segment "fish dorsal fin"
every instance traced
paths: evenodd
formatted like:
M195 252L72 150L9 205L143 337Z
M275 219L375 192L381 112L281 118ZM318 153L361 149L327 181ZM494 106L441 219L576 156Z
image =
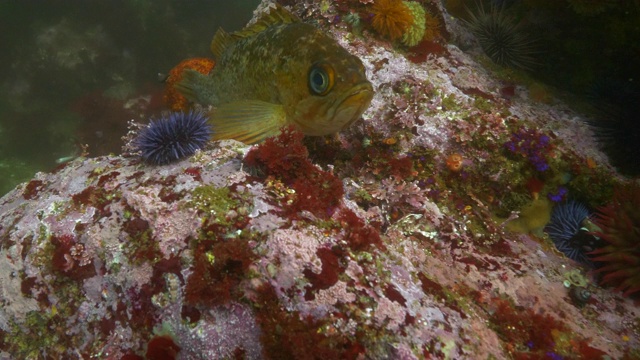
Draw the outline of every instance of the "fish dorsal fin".
M245 38L254 35L263 31L270 26L278 24L286 24L300 22L300 19L279 4L275 4L275 8L271 8L268 12L263 13L259 19L255 23L250 25L239 31L230 34L221 28L218 29L214 36L210 46L211 50L216 58L218 60L228 46L236 40L241 38Z
M213 38L211 43L210 48L216 59L218 60L227 47L233 42L232 36L220 27L215 34Z
M277 3L275 8L271 8L268 12L263 13L254 24L249 25L240 31L233 33L233 37L238 38L243 38L251 36L261 32L271 26L279 24L287 24L300 22L299 18Z

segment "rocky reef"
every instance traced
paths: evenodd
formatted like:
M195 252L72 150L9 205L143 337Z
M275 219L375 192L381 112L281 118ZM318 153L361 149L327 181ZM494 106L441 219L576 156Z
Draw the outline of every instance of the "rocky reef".
M284 128L282 134L254 147L230 140L213 142L191 157L170 165L149 166L127 148L122 155L74 159L50 173L39 173L0 199L0 356L4 359L144 359L575 359L638 358L640 322L634 300L599 284L598 273L560 253L543 231L554 205L570 197L594 208L605 205L618 185L625 182L601 153L584 118L547 89L540 90L506 70L501 70L459 49L473 40L469 32L436 1L419 2L439 30L412 48L375 35L365 16L371 1L305 1L289 6L298 16L328 30L346 49L362 58L377 94L361 120L334 138L305 138L293 128ZM264 0L255 16L271 6Z

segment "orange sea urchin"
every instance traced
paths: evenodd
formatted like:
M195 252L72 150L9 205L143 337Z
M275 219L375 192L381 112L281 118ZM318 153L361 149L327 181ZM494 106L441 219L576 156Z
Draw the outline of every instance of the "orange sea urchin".
M413 23L414 19L410 10L401 0L376 0L372 6L371 11L373 15L372 22L372 26L379 34L392 40L400 39L406 31Z
M617 191L611 203L606 206L599 208L594 223L600 227L601 231L594 233L606 241L607 245L592 252L593 260L604 264L596 271L604 275L601 283L614 285L626 296L640 292L640 211L637 206L640 202L640 185L627 185Z
M174 85L181 81L183 73L187 69L192 69L204 74L208 74L213 68L215 64L213 60L205 58L193 58L184 60L177 65L170 71L166 81L163 99L166 105L173 111L186 111L188 108L188 100L175 89Z

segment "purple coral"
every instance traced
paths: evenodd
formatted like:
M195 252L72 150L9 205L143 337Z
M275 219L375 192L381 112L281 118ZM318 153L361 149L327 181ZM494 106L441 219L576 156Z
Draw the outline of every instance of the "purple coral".
M510 141L505 143L505 148L511 152L511 153L518 154L526 158L534 167L538 172L543 172L550 168L546 157L552 149L549 136L540 133L532 129L521 128L516 132L512 133Z

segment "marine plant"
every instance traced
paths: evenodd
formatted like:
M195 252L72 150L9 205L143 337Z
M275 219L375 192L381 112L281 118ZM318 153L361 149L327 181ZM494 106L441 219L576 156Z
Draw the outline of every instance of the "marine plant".
M535 45L535 41L528 36L514 18L507 14L503 6L491 5L487 10L481 2L476 2L476 10L474 11L467 9L469 17L465 22L471 31L476 37L484 53L495 63L501 66L523 69L531 69L535 64L534 54L536 53Z
M204 113L197 111L191 111L187 112L173 112L165 116L158 119L152 119L148 126L140 130L133 144L134 148L141 153L139 154L145 162L152 165L164 165L191 156L208 142L212 134L210 127L207 122L207 117Z
M297 130L293 125L282 128L280 136L267 138L265 142L254 148L246 155L244 162L267 176L267 184L281 184L289 188L286 192L290 196L285 202L283 211L295 218L303 211L307 211L319 218L324 219L329 218L337 208L344 192L341 180L331 173L320 169L310 161L308 149L302 143L304 134Z
M552 240L556 248L566 256L575 261L588 265L593 265L587 254L591 250L593 250L586 239L593 239L591 235L586 234L586 230L583 226L583 222L590 218L590 212L583 204L573 201L568 202L556 205L553 209L550 220L544 230Z
M636 295L640 290L640 211L637 206L640 202L640 184L628 184L618 188L612 200L608 205L598 208L593 222L601 229L593 233L604 240L606 244L602 247L592 252L593 260L601 265L597 272L603 274L602 284L609 284L615 286L617 291L622 291L625 296Z
M412 15L411 10L402 0L376 0L371 7L371 13L373 14L371 23L373 27L379 34L392 40L399 40L409 28L413 25L414 19Z

